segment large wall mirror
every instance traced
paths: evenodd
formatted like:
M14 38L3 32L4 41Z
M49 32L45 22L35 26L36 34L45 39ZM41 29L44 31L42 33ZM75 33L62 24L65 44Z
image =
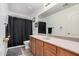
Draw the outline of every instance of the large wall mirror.
M47 27L47 31L49 27L52 27L52 34L54 34L54 35L71 35L71 36L79 36L79 4L72 5L74 6L69 7L59 11L58 12L54 13L51 14L52 14L46 17L43 17L43 16L41 17L42 21L45 21L47 26L46 26ZM72 3L71 3L72 4ZM43 13L44 14L44 13ZM40 15L41 16L41 15Z

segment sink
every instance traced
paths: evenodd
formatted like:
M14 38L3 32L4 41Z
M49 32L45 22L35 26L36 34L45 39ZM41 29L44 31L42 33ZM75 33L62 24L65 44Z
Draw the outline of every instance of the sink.
M42 37L46 40L50 40L50 37L46 36L44 36Z

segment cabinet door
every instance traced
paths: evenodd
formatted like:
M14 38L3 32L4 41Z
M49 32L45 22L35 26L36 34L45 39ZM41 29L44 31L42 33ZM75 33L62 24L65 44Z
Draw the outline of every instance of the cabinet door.
M33 55L35 55L35 39L31 37L30 40L30 49Z
M48 49L44 47L44 56L55 56L55 54L53 53Z
M77 56L77 54L71 52L63 49L61 48L57 48L57 55L60 56Z
M32 45L32 38L30 36L30 44L29 42L30 49L31 51Z
M56 56L56 46L46 43L44 43L44 56Z
M36 40L36 55L39 56L43 56L43 42L39 40Z

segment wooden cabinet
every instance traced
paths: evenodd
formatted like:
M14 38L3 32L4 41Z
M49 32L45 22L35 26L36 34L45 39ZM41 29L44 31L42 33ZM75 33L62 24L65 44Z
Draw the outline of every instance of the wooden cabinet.
M67 50L61 48L57 48L57 55L60 56L76 56L78 55Z
M58 46L56 46L52 44L50 44L46 42L40 40L32 37L30 37L30 49L33 54L33 55L40 56L79 56L79 54L77 54L70 52L70 50L63 49Z
M30 50L32 50L32 38L30 36L30 43L29 41Z
M56 46L46 43L44 43L44 56L56 56Z
M39 40L36 40L36 55L39 56L43 56L43 42Z
M35 47L36 43L35 45L35 39L31 37L30 38L30 49L33 55L35 55Z
M39 56L43 56L43 42L39 40L32 37L30 37L30 49L33 55Z

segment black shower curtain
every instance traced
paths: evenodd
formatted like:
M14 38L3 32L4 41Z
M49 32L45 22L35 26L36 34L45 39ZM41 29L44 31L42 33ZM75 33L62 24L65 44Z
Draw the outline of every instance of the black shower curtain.
M20 18L9 16L8 27L8 34L10 35L10 39L8 43L9 48L10 47L19 45L23 45L23 41L28 40L29 40L29 35L33 34L32 33L32 21L27 19Z

